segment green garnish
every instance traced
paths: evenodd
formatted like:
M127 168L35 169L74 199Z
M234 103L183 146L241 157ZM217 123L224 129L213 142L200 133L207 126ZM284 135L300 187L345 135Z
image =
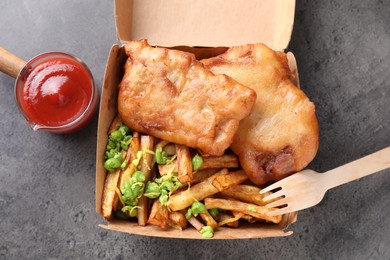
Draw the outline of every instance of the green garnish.
M104 155L106 155L106 159L109 159L114 157L116 153L117 152L113 149L110 150L105 152L107 153Z
M111 133L106 147L105 160L104 166L107 171L112 172L119 167L123 170L127 167L128 162L123 161L121 149L127 151L132 137L130 134L130 130L127 126L122 124L119 128Z
M198 154L197 154L192 158L192 162L193 170L196 171L202 166L203 162L203 158Z
M105 161L104 166L105 169L111 172L115 171L115 169L120 167L122 162L121 161L122 157L121 154L117 154L112 158L111 158Z
M201 234L203 238L212 238L214 234L214 229L210 226L203 226L201 230L200 231Z
M217 216L219 212L219 209L217 208L211 208L213 209L209 209L208 211L211 216L215 219Z
M146 184L144 196L145 196L152 199L157 198L159 197L161 193L160 192L160 188L158 184L154 182L148 181L148 183Z
M192 211L190 207L187 209L187 211L185 215L186 219L189 220L192 216Z
M120 131L123 136L125 136L129 134L130 132L130 128L125 125L122 124L119 128L118 131Z
M200 213L205 213L207 210L204 204L200 202L194 202L191 207L192 216L193 214L195 217Z
M141 196L144 189L145 174L141 171L135 171L128 181L124 183L122 189L121 187L122 200L125 205L122 209L122 212L127 212L129 216L133 216L132 217L137 215L137 207L138 201Z
M207 210L204 204L196 201L188 208L186 213L185 216L188 219L190 219L192 215L196 217L198 216L198 214L207 212Z
M159 164L167 164L167 163L169 159L165 151L163 151L161 147L159 148L157 148L155 154L156 158L156 162Z
M178 181L178 177L177 173L174 173L170 175L166 175L148 182L146 186L146 189L144 195L145 196L149 198L159 198L159 199L162 204L162 205L166 206L169 198L172 193L178 189L184 186L183 184Z
M127 213L130 217L136 217L138 212L137 209L137 207L133 206L125 206L120 210L125 213L126 211Z
M120 144L121 148L126 151L127 151L129 147L128 148L128 144L125 143L127 142L121 141Z
M253 212L257 212L256 207L252 205L250 205L249 204L248 209Z
M124 136L123 132L118 129L118 130L113 131L110 136L110 140L115 141L113 142L117 141L121 141L122 140Z

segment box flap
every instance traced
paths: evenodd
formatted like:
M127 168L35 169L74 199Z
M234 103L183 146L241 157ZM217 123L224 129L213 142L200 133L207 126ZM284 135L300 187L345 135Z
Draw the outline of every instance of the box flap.
M293 28L295 5L295 0L196 0L115 0L115 13L117 36L120 41L147 39L150 44L168 47L181 45L188 46L203 46L207 47L230 46L261 42L276 50L283 50L288 46Z

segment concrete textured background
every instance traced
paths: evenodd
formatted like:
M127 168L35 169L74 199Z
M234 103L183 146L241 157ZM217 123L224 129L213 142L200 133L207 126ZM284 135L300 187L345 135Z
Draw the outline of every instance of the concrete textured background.
M0 259L184 259L188 258L211 259L390 259L390 169L329 191L321 205L300 212L298 222L290 227L295 232L291 237L232 241L196 241L152 238L105 231L96 226L104 220L94 212L95 160L97 117L87 128L76 134L63 136L31 131L17 109L14 98L14 79L1 73L0 83ZM320 149L316 158L310 166L316 170L325 171L390 145L390 1L352 1L308 1L297 1L295 25L289 49L295 53L298 63L302 88L315 103L321 131ZM77 0L63 1L0 0L0 45L26 60L40 53L54 50L72 53L84 60L93 72L97 85L101 89L106 60L110 46L116 41L112 1Z

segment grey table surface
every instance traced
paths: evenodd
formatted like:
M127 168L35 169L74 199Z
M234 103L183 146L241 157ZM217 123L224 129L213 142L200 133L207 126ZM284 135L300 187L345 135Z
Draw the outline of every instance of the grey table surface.
M289 228L295 232L291 237L279 238L221 241L217 240L199 241L152 238L105 231L97 226L105 221L95 211L95 162L97 117L88 127L76 134L63 136L31 131L19 112L14 99L14 79L1 73L0 81L0 259L185 259L189 258L204 259L390 259L390 169L329 191L321 204L300 213L297 222ZM316 158L309 167L319 171L325 171L390 145L390 1L372 1L297 1L295 23L289 50L295 53L298 63L302 88L315 103L320 126L320 147ZM0 0L0 45L26 60L40 53L54 50L72 53L84 60L93 72L97 85L101 89L106 60L110 47L116 40L112 1L76 0L62 1Z

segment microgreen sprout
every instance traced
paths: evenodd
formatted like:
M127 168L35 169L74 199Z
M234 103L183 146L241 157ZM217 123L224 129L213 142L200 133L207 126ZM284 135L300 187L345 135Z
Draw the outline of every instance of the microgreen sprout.
M197 154L192 158L192 162L193 170L196 171L202 166L203 162L203 158L198 154Z
M165 151L163 151L161 147L159 148L157 148L155 153L156 161L159 164L167 164L167 163L169 159Z
M123 157L120 149L127 151L129 147L131 140L132 136L130 134L130 130L127 126L122 124L119 128L111 133L106 147L105 160L104 167L108 172L113 172L120 167L123 171L127 166L128 162L123 161Z
M201 234L203 238L212 238L214 234L214 229L210 226L203 226L201 230L200 231Z
M149 181L146 186L144 196L148 197L149 198L159 198L160 202L162 203L162 205L166 206L169 198L172 193L178 189L184 186L183 184L178 181L177 173L174 173L170 175L165 175L159 178L154 179L153 181Z
M219 209L217 208L211 208L213 209L209 209L208 211L211 216L215 219L217 216L219 212Z

